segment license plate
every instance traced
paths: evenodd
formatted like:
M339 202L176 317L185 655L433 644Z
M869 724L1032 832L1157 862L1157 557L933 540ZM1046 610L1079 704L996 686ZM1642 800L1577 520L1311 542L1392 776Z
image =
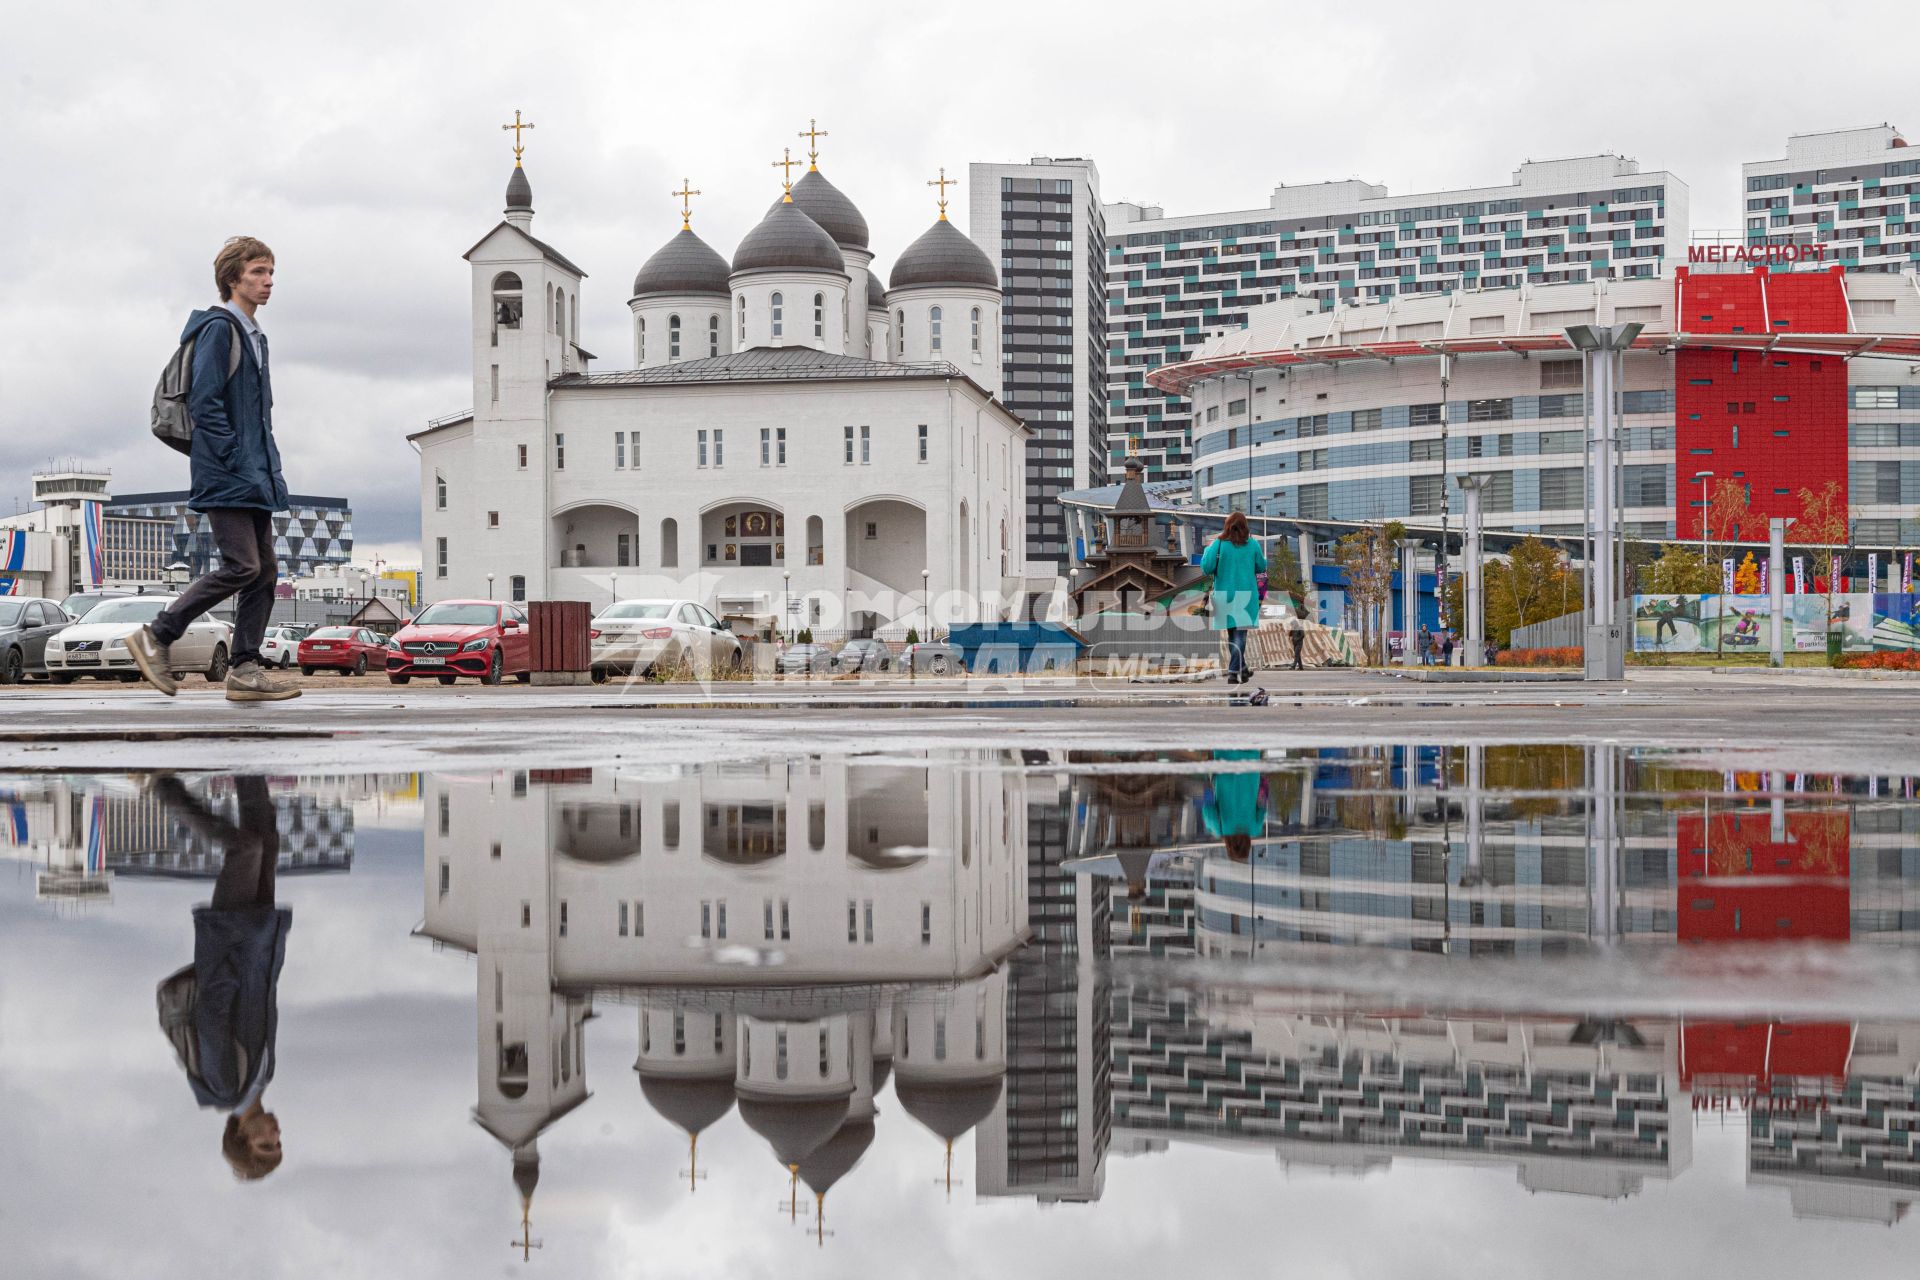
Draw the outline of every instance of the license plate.
M419 656L414 659L415 665L428 666L442 666L446 664L446 660L444 657L432 656Z
M84 654L69 655L67 662L71 665L96 665L102 660L98 655Z
M334 646L330 643L324 642L317 642L312 645L313 650L331 650Z

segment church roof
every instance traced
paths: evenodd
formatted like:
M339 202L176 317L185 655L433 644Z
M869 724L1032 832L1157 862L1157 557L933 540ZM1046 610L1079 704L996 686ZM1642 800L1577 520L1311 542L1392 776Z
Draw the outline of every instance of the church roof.
M1114 514L1139 514L1150 513L1153 509L1143 482L1136 478L1130 478L1122 483L1118 494L1114 500L1111 510Z
M554 380L554 386L613 386L758 381L827 381L841 379L965 378L967 374L949 362L890 363L803 347L753 348L734 353L651 368L602 373L564 375Z
M985 252L943 217L912 243L894 265L889 282L889 289L950 285L999 289L998 274Z
M760 270L824 271L845 275L845 261L832 236L806 214L798 204L783 200L775 205L763 219L741 242L735 252L731 270L736 273Z
M852 1119L840 1128L831 1138L798 1163L798 1175L815 1193L823 1195L841 1178L855 1166L875 1139L875 1127L870 1119Z
M684 228L648 258L635 277L633 291L634 296L670 294L730 295L728 262L689 228Z
M792 203L829 234L838 245L866 250L869 244L868 222L852 202L816 169L812 169L791 187Z
M738 1110L746 1124L769 1143L781 1165L796 1165L809 1156L839 1130L847 1118L850 1106L849 1097L843 1096L829 1099L799 1099L778 1101L755 1097L740 1097Z
M588 277L586 272L568 259L552 246L523 229L503 220L479 240L462 256L470 260L473 254L494 235L504 230L522 238L539 250L542 256L584 280Z
M516 163L506 189L506 209L532 209L532 196L530 182L523 167Z

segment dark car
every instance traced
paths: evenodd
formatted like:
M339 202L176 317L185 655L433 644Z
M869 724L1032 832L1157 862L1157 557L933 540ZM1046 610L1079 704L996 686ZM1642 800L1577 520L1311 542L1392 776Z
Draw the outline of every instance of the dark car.
M48 599L25 597L0 597L0 684L19 684L28 676L45 674L45 653L47 641L74 621L60 605Z
M882 641L870 638L856 638L846 642L837 655L836 662L839 671L849 673L865 671L880 672L892 670L894 663L892 652Z
M391 653L382 637L365 628L336 626L319 628L298 642L297 659L303 673L310 676L320 669L333 669L344 675L364 675L370 667L385 670Z
M900 656L901 665L914 672L941 676L966 670L962 652L958 647L943 641L918 642L905 648Z
M787 646L779 655L775 670L780 674L831 674L835 668L834 656L830 647L822 644L802 643Z
M525 613L515 605L483 600L446 600L429 605L396 633L387 646L386 670L393 684L406 684L413 676L433 676L443 684L453 684L458 677L478 678L485 684L496 684L509 673L524 683L530 680L531 638Z

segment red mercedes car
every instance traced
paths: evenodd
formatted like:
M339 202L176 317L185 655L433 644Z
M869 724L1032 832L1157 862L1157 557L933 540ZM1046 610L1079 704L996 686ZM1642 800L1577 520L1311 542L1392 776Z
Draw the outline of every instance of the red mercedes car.
M524 683L530 680L531 641L526 614L516 605L494 601L448 600L429 605L394 635L387 649L386 670L392 683L405 684L414 676L437 677L442 684L452 684L459 677L476 678L487 684L496 684L509 673Z
M388 650L382 637L368 629L336 626L319 628L297 642L296 660L304 675L310 675L323 668L333 669L344 675L364 675L371 665L376 670L386 667Z

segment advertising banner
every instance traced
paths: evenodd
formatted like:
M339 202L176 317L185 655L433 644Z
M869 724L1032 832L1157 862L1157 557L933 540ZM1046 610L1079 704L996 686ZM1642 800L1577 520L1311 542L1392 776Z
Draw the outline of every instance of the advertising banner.
M1869 552L1867 559L1867 590L1876 592L1881 590L1883 585L1879 575L1879 556L1877 552Z
M1804 556L1794 556L1792 563L1792 593L1796 595L1804 594L1805 590L1804 573Z
M1729 557L1722 560L1723 574L1722 593L1732 594L1735 589L1735 561Z
M28 539L27 532L23 530L0 530L0 596L25 594L23 579L18 575L27 568L26 556Z

